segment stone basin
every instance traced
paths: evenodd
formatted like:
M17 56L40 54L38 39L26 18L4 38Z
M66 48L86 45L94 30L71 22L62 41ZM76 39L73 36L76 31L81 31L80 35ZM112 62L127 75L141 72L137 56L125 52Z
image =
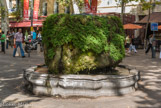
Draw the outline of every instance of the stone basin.
M138 82L140 78L140 73L138 70L134 69L129 69L129 75L54 75L39 73L35 71L37 67L38 66L34 66L29 68L24 71L24 79L28 86L27 89L28 89L34 93L36 95L59 96L66 98L67 97L71 97L75 96L79 97L89 97L96 98L102 96L113 96L124 95L136 91L138 87Z

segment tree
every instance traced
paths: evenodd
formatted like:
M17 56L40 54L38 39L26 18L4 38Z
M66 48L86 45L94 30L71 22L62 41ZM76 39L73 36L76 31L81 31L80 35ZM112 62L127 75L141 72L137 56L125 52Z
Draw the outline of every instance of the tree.
M150 12L151 8L151 6L152 0L149 1L151 2L147 3L146 1L143 1L143 10L147 10L148 8L148 17L146 25L146 29L145 33L144 40L146 43L145 45L144 43L144 49L147 45L147 41L146 36L147 38L148 29L150 17L151 10Z
M1 0L0 3L1 17L1 23L2 31L6 32L4 33L6 34L9 29L9 24L8 11L6 0Z
M21 22L19 21L23 20L23 10L24 0L17 0L16 11L13 12L8 15L16 16L15 17L16 22Z
M146 25L145 37L144 35L145 38L144 39L146 43L145 45L144 43L145 46L144 47L147 45L147 39L146 39L148 31L149 22L150 18L151 10L151 8L153 13L153 10L156 4L160 4L161 2L154 0L147 0L149 1L145 0L114 0L119 3L120 6L121 4L121 11L122 9L121 14L121 18L123 23L123 19L124 11L126 10L124 10L127 3L132 2L132 1L139 2L141 5L143 10L148 10L148 17Z
M120 5L121 5L121 19L124 24L124 16L125 8L126 4L131 2L134 1L139 1L137 0L114 0L119 3L117 4Z
M149 27L149 24L150 22L149 22L150 21L151 12L153 12L153 9L155 8L156 4L160 4L160 2L155 0L151 0L147 2L146 0L142 0L141 4L142 3L142 8L143 8L143 10L148 10L148 19L147 19L147 23L146 23L146 31L145 32L144 40L146 44L144 44L144 49L147 46L147 34L148 34L148 27ZM151 11L152 10L152 11Z

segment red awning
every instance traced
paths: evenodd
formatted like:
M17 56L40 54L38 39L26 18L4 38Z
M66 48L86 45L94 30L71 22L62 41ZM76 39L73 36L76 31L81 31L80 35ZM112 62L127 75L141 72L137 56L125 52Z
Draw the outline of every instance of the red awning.
M9 27L13 27L11 28L16 27L31 27L31 21L22 21L24 22L20 22L16 23L18 22L13 22L9 24ZM33 23L33 27L42 27L43 25L43 23L42 25L43 21L34 21Z
M144 27L134 24L126 24L122 27L124 27L124 29L140 29Z

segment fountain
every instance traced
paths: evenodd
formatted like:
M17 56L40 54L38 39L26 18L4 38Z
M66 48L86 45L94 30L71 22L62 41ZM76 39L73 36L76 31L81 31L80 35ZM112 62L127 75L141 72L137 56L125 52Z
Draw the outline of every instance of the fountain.
M119 64L125 56L124 41L124 33L122 24L119 18L114 16L109 16L103 17L87 15L77 15L59 14L49 16L44 23L42 36L43 34L44 51L45 65L41 65L28 68L24 72L24 77L28 85L28 89L32 91L34 94L41 95L46 95L67 97L76 96L93 97L106 96L121 95L133 92L137 89L137 83L140 78L139 71L135 69L130 69L125 66L120 66Z

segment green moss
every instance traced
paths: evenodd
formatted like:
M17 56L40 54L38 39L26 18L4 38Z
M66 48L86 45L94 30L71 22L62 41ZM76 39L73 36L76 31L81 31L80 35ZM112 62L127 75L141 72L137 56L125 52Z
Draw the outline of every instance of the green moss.
M95 55L91 52L90 51L82 53L75 48L70 44L66 45L64 45L63 50L63 56L62 60L64 68L64 72L62 73L69 74L79 74L79 72L84 70L85 69L92 70L90 69L95 69L97 65L97 62L95 62Z
M57 48L60 47L65 46L67 47L63 47L63 54L62 58L63 58L64 73L73 73L84 70L85 69L93 69L97 67L97 64L95 60L94 56L99 56L104 53L106 53L110 57L111 61L117 62L123 59L124 55L125 55L124 48L124 33L122 24L119 18L114 16L103 17L86 15L77 15L59 14L55 14L57 15L52 15L48 17L44 23L42 35L43 37L43 43L45 44L47 51L45 59L47 59L44 61L52 61L55 57L56 53L55 53ZM51 64L46 64L49 65ZM51 70L53 69L48 69Z

